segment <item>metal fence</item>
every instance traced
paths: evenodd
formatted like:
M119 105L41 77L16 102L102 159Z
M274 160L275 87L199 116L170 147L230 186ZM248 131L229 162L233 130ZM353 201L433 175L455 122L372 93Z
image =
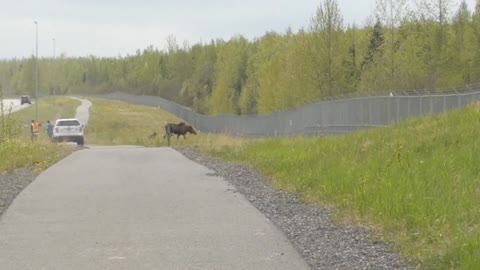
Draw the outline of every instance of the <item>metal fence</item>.
M355 130L389 125L410 117L443 112L463 107L472 102L480 99L480 88L475 89L470 88L439 93L409 92L388 93L384 95L347 97L343 99L330 100L308 105L291 111L274 113L267 115L248 115L242 116L231 114L227 114L215 116L202 115L194 112L190 109L160 97L132 95L118 92L104 95L98 97L109 99L120 100L132 103L159 107L186 121L202 132L215 133L226 133L239 136L252 137L300 135L315 135L350 132Z

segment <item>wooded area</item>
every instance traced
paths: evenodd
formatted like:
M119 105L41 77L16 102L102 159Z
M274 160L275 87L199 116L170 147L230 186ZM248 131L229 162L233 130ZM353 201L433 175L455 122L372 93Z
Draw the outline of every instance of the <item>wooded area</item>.
M74 58L63 55L57 58L39 58L39 90L42 94L97 93L120 91L136 94L157 95L190 107L197 112L207 114L233 113L238 114L264 114L276 111L283 111L321 100L325 97L357 92L383 92L401 90L451 88L480 83L480 0L471 11L464 0L458 3L454 0L377 0L375 14L361 27L345 24L336 0L322 0L308 27L295 32L288 28L284 33L269 32L253 41L239 35L227 41L217 40L191 45L187 43L179 44L173 35L168 38L166 50L158 50L153 45L132 55L112 58L90 57ZM27 59L12 59L0 61L0 83L5 92L19 94L33 94L35 60L33 56Z

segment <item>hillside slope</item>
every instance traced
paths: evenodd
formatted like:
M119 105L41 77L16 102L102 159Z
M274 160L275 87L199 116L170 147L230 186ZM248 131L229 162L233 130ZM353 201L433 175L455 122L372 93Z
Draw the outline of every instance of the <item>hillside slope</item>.
M480 269L480 165L480 102L463 109L439 115L410 119L391 127L362 131L347 135L334 137L306 138L301 137L254 140L239 148L228 147L221 150L210 151L211 154L233 161L247 163L254 166L261 173L269 177L281 188L298 193L308 201L330 205L338 209L342 219L368 224L382 232L386 240L392 241L402 254L413 262L427 269Z

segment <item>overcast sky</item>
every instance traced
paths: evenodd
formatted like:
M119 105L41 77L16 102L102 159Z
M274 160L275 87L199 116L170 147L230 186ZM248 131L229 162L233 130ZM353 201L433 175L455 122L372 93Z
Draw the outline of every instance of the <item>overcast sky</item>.
M219 38L227 40L238 33L250 39L260 37L267 31L284 32L289 26L295 31L309 26L309 22L322 1L318 0L150 0L0 0L0 59L19 58L28 57L35 53L35 42L36 26L34 22L38 21L38 49L39 57L53 57L54 41L57 56L61 53L71 56L122 56L135 54L136 49L144 49L150 45L164 50L167 37L172 34L180 44L186 39L192 45L199 42L205 42ZM337 0L346 23L355 23L361 26L373 12L375 0ZM476 0L468 0L471 10Z

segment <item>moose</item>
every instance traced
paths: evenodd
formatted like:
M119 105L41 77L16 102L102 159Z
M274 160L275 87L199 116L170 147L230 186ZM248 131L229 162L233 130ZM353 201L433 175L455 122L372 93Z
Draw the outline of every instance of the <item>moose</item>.
M168 123L165 126L165 135L162 137L164 138L167 136L172 136L172 134L176 134L177 136L177 141L180 136L183 136L185 140L186 138L186 134L188 133L196 135L197 133L193 128L191 125L187 125L186 123L182 122L178 123L180 124Z

